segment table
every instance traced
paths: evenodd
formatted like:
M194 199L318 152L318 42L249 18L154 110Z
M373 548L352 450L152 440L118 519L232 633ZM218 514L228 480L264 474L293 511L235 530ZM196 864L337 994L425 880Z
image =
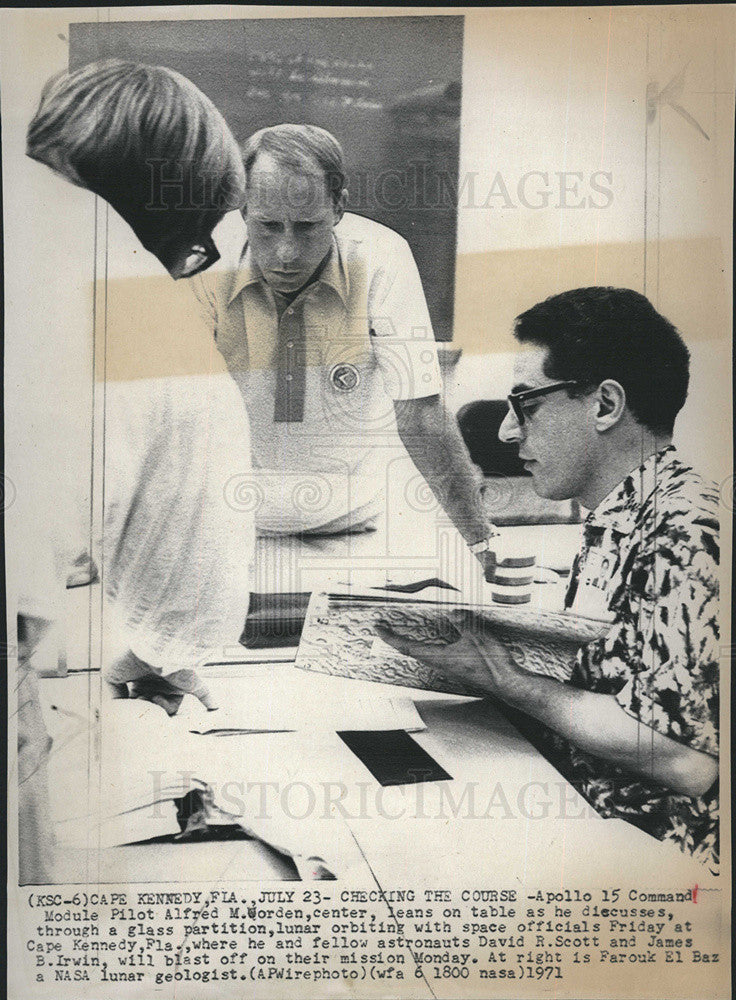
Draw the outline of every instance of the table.
M287 775L295 784L305 780L315 789L315 805L306 821L314 838L314 853L339 854L337 877L359 884L449 886L549 885L551 872L559 884L603 884L607 870L614 882L638 870L644 880L674 865L681 877L697 878L698 866L621 820L601 820L572 788L491 703L307 673L288 664L274 663L210 669L207 681L216 699L252 697L268 688L277 702L286 691L313 704L327 698L334 704L362 697L411 694L427 728L413 737L451 776L453 780L382 788L334 732L315 732L302 737L299 745L311 748ZM57 880L84 883L132 882L226 882L298 878L293 864L254 839L202 843L144 843L100 851L60 852ZM99 701L99 674L76 674L64 679L42 679L42 700L70 714L50 713L57 717L56 748L48 768L53 795L90 795L103 732L77 732L76 743L67 737L80 703L99 704L105 719L104 701ZM247 750L262 734L218 739L219 762L212 774L248 780ZM134 730L126 734L133 767L139 743ZM275 768L273 778L283 781L284 768ZM291 803L290 810L301 815L301 808ZM161 712L161 726L170 722Z
M335 850L340 877L364 883L438 885L548 884L551 876L563 884L601 884L607 873L617 882L623 872L646 880L664 867L697 876L699 868L673 848L660 844L624 821L600 819L551 765L491 703L307 673L286 662L234 662L259 655L231 643L222 647L222 663L203 668L211 690L222 703L272 691L276 700L287 692L308 702L348 703L356 697L411 696L427 728L413 737L451 775L453 780L382 788L334 732L311 730L300 745L310 767L294 770L293 777L305 774L318 787L339 782L340 795L321 824L316 851L328 841ZM457 533L430 504L423 512L405 490L390 504L391 515L376 532L328 538L260 538L253 591L267 592L329 589L333 584L366 586L436 575L454 581L478 571ZM51 787L68 795L91 794L100 740L105 738L102 683L94 656L99 586L67 591L69 664L71 676L41 680L42 700L69 713L46 713L57 740L50 767ZM66 852L59 858L59 880L85 882L263 880L299 877L292 863L255 839L198 843L144 843L102 851ZM580 525L554 525L509 529L548 566L568 568L579 543ZM248 779L248 766L239 763L261 735L221 738L216 755L222 764L212 772ZM82 707L102 713L102 725L68 735ZM134 724L127 737L133 749L137 742Z

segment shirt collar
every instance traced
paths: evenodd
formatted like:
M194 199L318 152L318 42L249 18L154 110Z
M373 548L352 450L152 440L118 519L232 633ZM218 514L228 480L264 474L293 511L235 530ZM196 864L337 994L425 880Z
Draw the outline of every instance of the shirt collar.
M342 300L343 304L347 305L350 286L348 272L334 232L328 258L319 276L313 284L322 283L332 288ZM255 261L247 237L247 230L237 266L232 275L231 286L228 291L228 306L248 285L264 282L263 275Z
M586 520L586 526L611 528L623 534L630 534L640 520L642 508L657 488L661 486L663 473L671 467L677 459L675 446L670 444L653 454L615 486L589 515Z

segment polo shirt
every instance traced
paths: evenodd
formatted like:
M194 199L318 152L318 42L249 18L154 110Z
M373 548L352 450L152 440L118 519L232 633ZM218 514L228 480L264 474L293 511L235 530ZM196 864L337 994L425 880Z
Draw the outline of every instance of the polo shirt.
M214 233L222 258L215 266L190 280L201 314L243 396L250 419L252 450L252 494L256 523L263 533L343 530L359 526L380 511L390 461L401 447L396 430L393 402L440 394L442 385L435 340L418 270L407 241L390 229L360 216L346 214L333 232L332 245L318 276L281 312L252 255L243 218L233 212Z

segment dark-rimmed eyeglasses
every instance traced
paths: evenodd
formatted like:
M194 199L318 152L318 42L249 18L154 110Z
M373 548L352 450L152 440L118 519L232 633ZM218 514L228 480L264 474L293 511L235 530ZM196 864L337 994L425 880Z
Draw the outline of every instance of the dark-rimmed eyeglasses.
M577 386L578 382L567 380L540 387L509 394L507 398L509 405L513 412L517 421L520 426L524 425L526 414L525 416L524 406L527 401L543 397L552 393Z
M163 262L171 276L175 279L192 277L204 270L219 259L220 255L213 241L210 238L179 251L174 258Z

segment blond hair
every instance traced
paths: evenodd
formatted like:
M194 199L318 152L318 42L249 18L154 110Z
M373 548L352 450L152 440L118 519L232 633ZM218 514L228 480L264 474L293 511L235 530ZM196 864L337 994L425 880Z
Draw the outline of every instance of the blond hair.
M279 164L300 172L316 167L323 173L328 191L334 203L338 203L346 184L346 176L343 150L337 139L330 132L320 127L306 124L300 125L286 123L261 129L252 135L244 144L242 154L247 179L258 154L262 151L270 154Z
M189 79L168 68L110 59L57 75L46 84L38 109L27 131L27 154L106 199L128 221L144 245L163 260L173 246L206 236L225 213L244 204L245 175L237 145L219 110Z

